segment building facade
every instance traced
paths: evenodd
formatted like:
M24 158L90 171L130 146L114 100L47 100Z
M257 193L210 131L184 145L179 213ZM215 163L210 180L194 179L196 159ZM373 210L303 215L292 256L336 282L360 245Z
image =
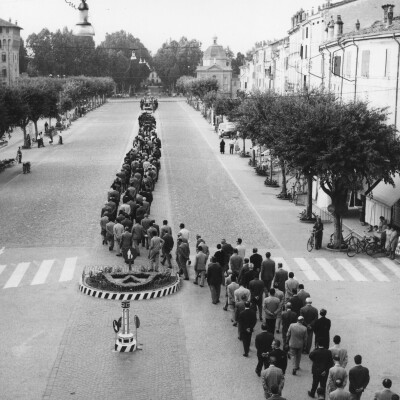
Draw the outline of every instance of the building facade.
M213 78L217 79L219 86L219 91L228 96L236 95L236 91L233 92L232 79L232 73L231 62L222 46L217 43L217 37L213 37L213 44L207 48L203 55L202 65L197 67L196 72L197 78ZM238 79L236 79L235 86L238 86Z
M20 38L20 32L21 28L17 25L17 21L14 25L11 21L7 21L0 19L0 84L4 86L8 86L13 84L19 76L19 60Z

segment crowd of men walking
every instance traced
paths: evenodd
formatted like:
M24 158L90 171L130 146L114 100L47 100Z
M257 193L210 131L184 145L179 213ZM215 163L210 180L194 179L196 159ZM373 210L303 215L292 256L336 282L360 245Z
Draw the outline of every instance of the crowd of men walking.
M159 235L163 232L153 219L149 218L153 199L153 192L160 172L161 143L156 130L156 121L153 115L148 113L144 113L139 116L139 131L133 142L131 150L126 154L121 170L117 172L116 176L107 194L107 201L102 208L100 222L103 245L108 245L109 251L116 249L116 256L123 257L126 263L130 265L134 263L135 258L140 255L139 243L148 251L148 256L152 270L158 271L160 259L161 248L170 246L172 251L173 244L172 235L170 241L167 236L162 240ZM163 225L168 225L166 220Z
M223 309L232 313L231 318L233 326L237 327L238 339L242 341L244 351L243 356L248 358L253 331L259 318L261 322L261 333L256 335L254 342L257 353L257 362L255 373L260 376L266 399L284 399L282 395L289 358L292 365L290 369L293 375L299 375L302 356L307 355L312 363L310 389L307 394L311 398L338 400L359 400L370 381L369 370L362 365L362 356L358 354L354 356L354 366L347 372L348 356L347 350L341 346L341 336L335 335L331 344L331 322L327 317L327 310L323 308L318 309L313 306L313 300L302 284L296 279L293 272L286 271L280 262L276 265L268 251L264 259L255 247L250 257L246 258L246 250L239 237L235 247L223 240L217 246L217 250L212 257L205 242L198 234L196 245L197 252L194 263L195 276L194 283L203 286L205 277L210 288L212 304L220 303L221 286L225 285L225 302ZM399 400L399 396L391 390L391 379L384 379L382 383L383 389L375 394L375 400ZM206 268L208 257L210 261Z

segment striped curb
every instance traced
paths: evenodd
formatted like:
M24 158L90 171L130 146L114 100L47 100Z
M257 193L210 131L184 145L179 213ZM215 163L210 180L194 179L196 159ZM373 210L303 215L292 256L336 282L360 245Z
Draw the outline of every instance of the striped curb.
M136 349L136 341L128 345L124 344L121 344L117 341L115 344L115 348L114 348L116 352L134 352Z
M179 290L181 286L181 281L179 277L176 282L172 285L161 288L154 290L138 292L121 292L105 291L91 288L87 286L80 279L79 288L80 292L86 295L98 298L121 301L123 300L136 301L149 299L158 298L173 294Z

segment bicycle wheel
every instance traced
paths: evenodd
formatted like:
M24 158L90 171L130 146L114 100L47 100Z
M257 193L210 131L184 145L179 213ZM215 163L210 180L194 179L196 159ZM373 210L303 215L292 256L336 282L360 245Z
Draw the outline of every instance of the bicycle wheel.
M376 243L369 243L366 248L366 251L367 255L371 256L371 257L375 255L377 252L377 247Z
M314 237L313 235L308 239L307 245L307 249L310 253L313 250L314 246Z
M359 240L355 237L353 236L348 240L347 244L349 248L352 247L353 247L358 250L356 251L358 252L361 250L359 249L360 245Z
M347 252L347 256L349 257L353 257L359 252L358 247L356 243L352 242L350 244L350 241L348 247Z

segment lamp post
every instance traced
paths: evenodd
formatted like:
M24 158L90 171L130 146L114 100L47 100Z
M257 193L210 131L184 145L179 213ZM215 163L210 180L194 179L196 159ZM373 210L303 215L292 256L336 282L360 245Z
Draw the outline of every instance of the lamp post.
M85 0L81 0L81 3L78 8L79 14L79 20L77 24L75 26L73 30L73 34L76 36L94 36L95 34L93 27L89 21L88 20L88 13L89 9L88 5Z

